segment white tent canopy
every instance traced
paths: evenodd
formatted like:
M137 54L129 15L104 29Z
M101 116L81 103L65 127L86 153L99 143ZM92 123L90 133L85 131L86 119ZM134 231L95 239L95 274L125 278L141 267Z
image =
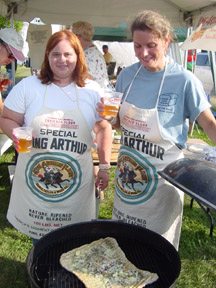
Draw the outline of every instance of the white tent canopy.
M212 78L213 76L214 93L216 93L216 64L215 60L216 42L216 16L215 11L208 11L210 12L205 12L200 15L197 15L194 19L194 27L196 28L183 43L180 47L182 50L197 49L208 50L209 56L209 61L211 66ZM200 78L204 79L203 68L201 72ZM195 67L195 74L197 69Z
M216 15L216 0L144 0L63 0L0 0L0 15L4 16L8 18L24 22L30 22L37 17L47 24L52 24L71 25L75 22L81 20L88 21L95 27L118 27L123 23L127 23L129 28L131 21L138 12L144 9L151 9L165 15L169 20L174 28L188 27L195 26L197 20L202 14L211 11L212 15Z
M12 16L15 20L26 22L32 21L35 17L39 17L45 24L56 24L71 25L74 21L84 20L90 22L93 26L106 27L117 27L124 22L130 22L132 18L136 15L138 11L145 9L155 10L167 16L173 27L187 27L185 20L193 20L193 15L197 15L201 13L201 11L216 10L216 0L199 0L134 0L85 0L22 0L0 0L0 14L9 18Z

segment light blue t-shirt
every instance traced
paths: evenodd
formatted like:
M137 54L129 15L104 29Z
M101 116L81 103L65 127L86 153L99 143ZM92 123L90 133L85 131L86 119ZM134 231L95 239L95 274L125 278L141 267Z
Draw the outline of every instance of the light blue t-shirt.
M187 140L188 126L188 121L185 119L189 119L190 123L193 123L200 113L211 106L207 100L201 81L191 72L186 70L172 60L167 66L166 75L159 99L158 108L160 127L161 125L161 133L163 137L172 141L179 147L184 148ZM160 86L164 71L164 70L153 72L142 67L135 79L128 95L126 101L140 108L147 109L151 109L155 107ZM116 84L116 91L123 92L123 101L131 82L137 70L142 64L138 62L126 68L124 68L118 76Z

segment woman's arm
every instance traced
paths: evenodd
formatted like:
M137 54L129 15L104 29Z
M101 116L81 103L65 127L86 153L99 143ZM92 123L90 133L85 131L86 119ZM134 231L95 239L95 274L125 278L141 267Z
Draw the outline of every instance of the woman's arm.
M210 109L207 109L200 113L200 114L197 118L198 123L200 124L210 139L216 144L216 121Z
M4 105L2 99L0 95L0 116L3 110Z
M4 106L2 113L0 117L0 127L5 134L10 138L13 140L13 136L12 133L13 129L19 127L23 125L24 121L24 114L18 113L12 110L11 110Z
M109 167L110 163L111 156L112 140L112 130L111 125L105 120L103 120L95 123L94 131L96 135L96 140L98 147L98 154L99 162L100 164L104 164L103 167ZM100 169L100 165L99 167L99 171L97 176L96 185L100 185L101 190L105 189L108 185L109 176L108 171L110 170L106 169Z

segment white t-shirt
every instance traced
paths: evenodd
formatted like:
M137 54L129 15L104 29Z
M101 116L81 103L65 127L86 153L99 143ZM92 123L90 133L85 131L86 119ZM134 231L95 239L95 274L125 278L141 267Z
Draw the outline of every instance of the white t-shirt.
M7 97L4 104L7 108L19 113L24 114L24 125L29 126L42 107L44 102L44 97L46 92L46 88L48 87L47 91L46 106L51 108L69 110L77 107L76 94L75 84L73 83L65 87L60 87L54 84L47 85L41 84L41 81L35 76L31 76L21 80L12 90ZM103 92L99 85L94 81L88 79L85 87L77 87L78 94L79 98L79 104L80 108L89 127L92 132L95 122L102 120L96 110L98 101L99 102Z

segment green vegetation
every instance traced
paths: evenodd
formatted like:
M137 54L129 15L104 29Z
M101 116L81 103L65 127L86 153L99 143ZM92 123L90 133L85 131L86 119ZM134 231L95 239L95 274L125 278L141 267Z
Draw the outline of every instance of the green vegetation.
M0 27L1 29L6 27L6 22L7 22L7 28L10 28L11 26L11 22L10 20L6 21L6 19L5 17L1 16L0 17ZM24 22L16 21L14 19L13 23L14 27L18 32L22 29L23 23Z
M28 68L24 66L19 65L17 66L16 77L16 83L18 83L22 78L26 77L31 76L31 72L30 68Z
M192 210L190 207L190 196L185 196L183 221L180 245L179 252L182 265L181 272L176 284L176 288L212 288L216 286L216 227L213 232L213 236L209 237L210 224L209 219L195 201ZM6 216L10 194L11 187L9 181L7 166L0 166L1 171L0 175L0 272L0 288L28 288L28 282L25 267L26 258L32 245L30 238L16 231L6 220ZM104 219L110 219L112 212L113 195L114 189L114 178L115 168L112 166L110 174L110 183L104 194L105 198L101 203L99 218ZM213 144L199 126L200 134L194 129L193 137L202 139L211 145ZM0 157L0 162L7 162L11 161L14 155L14 151L11 147L6 153ZM18 67L16 77L20 77L23 72L26 76L30 75L29 68L22 67ZM216 214L212 210L212 215L216 223Z

